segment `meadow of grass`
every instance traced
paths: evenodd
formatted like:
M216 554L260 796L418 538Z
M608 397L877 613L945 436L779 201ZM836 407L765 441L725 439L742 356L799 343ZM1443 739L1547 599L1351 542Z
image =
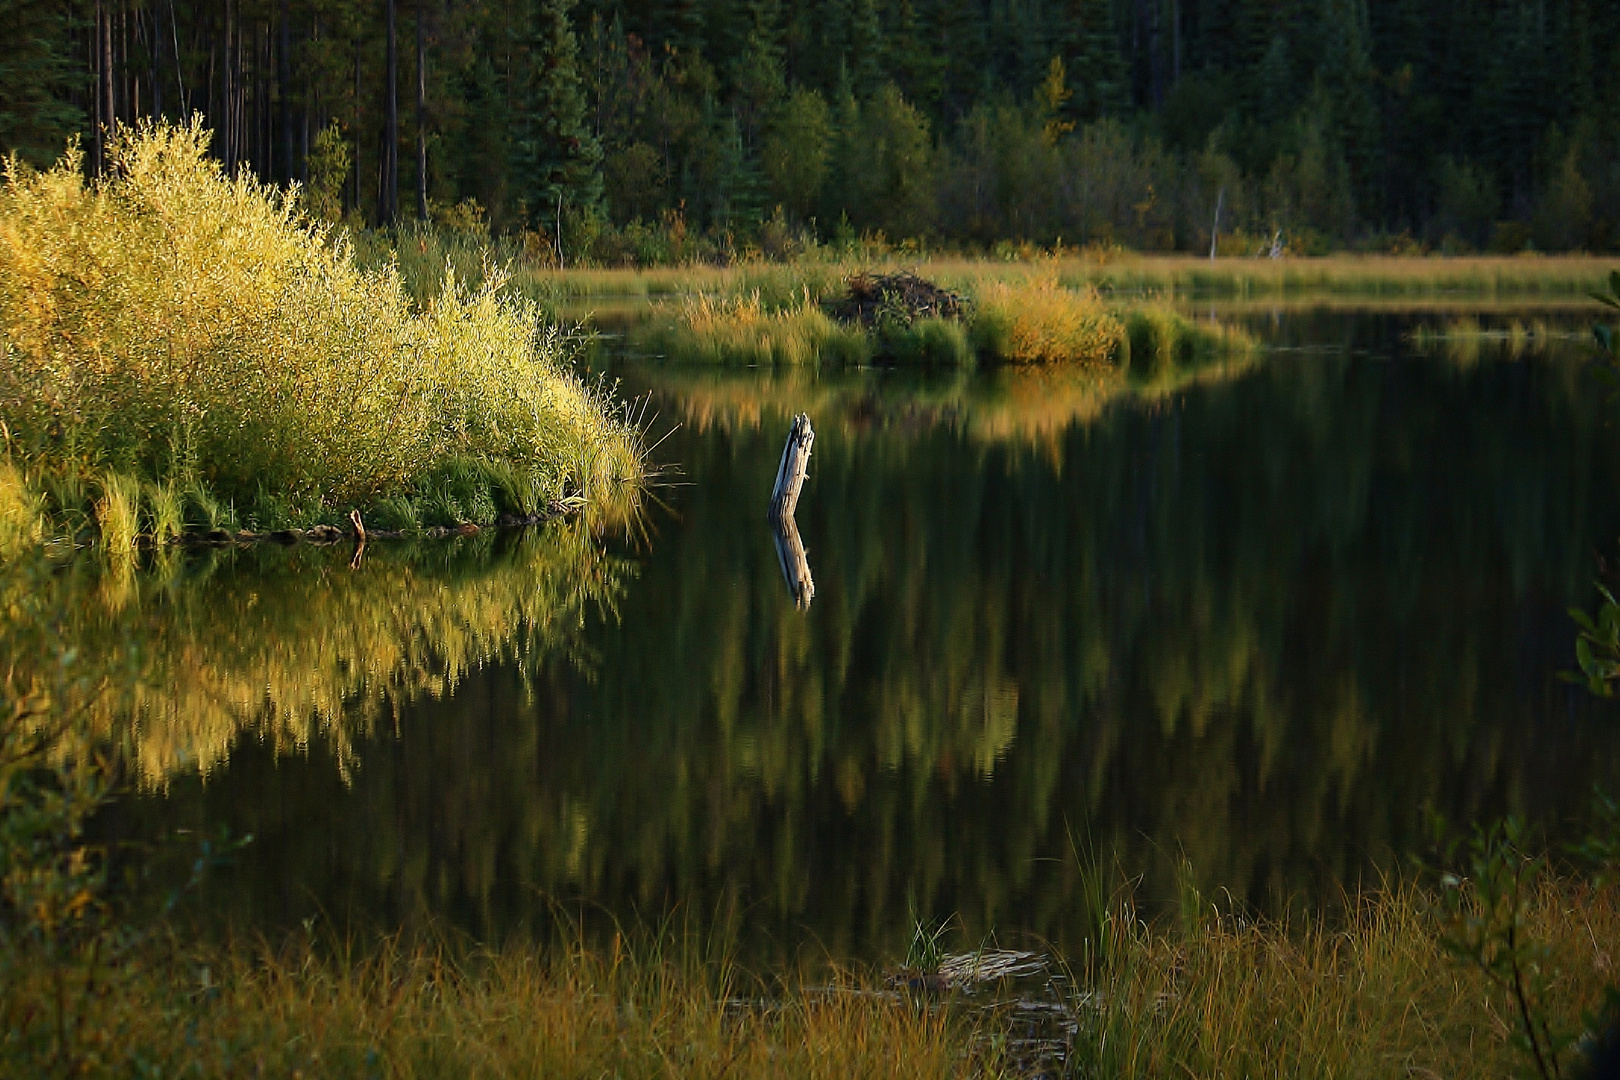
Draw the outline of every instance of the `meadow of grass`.
M592 499L642 475L638 433L607 394L580 381L570 368L573 341L544 320L538 305L507 290L501 272L485 267L475 288L441 265L437 292L414 305L394 264L363 271L349 246L301 218L294 199L245 177L231 178L205 153L209 136L195 123L123 129L112 142L108 177L87 183L76 148L44 173L10 161L0 193L0 407L6 469L0 472L0 540L96 526L108 546L126 549L141 535L160 539L179 528L237 523L269 528L343 519L351 507L422 508L447 489L473 488L456 508L462 521L532 511L570 490Z
M780 305L807 287L816 301L837 297L849 276L860 271L904 267L944 286L968 292L984 281L1020 282L1054 275L1066 288L1094 287L1106 297L1433 297L1468 297L1476 300L1584 297L1603 284L1615 260L1583 255L1531 256L1431 256L1343 255L1279 259L1150 255L1116 251L1033 252L1021 259L986 259L869 254L856 258L832 253L807 256L788 262L744 262L722 267L705 264L666 267L558 269L524 262L520 251L509 246L500 250L512 258L513 286L534 299L556 303L602 297L655 298L699 293L726 298L759 292L767 304ZM477 242L463 237L437 241L424 236L411 243L422 249L424 267L443 267L439 242L461 252L459 264L476 265Z

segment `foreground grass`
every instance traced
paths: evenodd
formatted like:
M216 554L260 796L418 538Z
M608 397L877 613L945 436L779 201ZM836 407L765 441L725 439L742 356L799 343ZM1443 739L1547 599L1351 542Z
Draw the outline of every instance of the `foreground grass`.
M1075 982L1019 991L980 986L974 993L898 990L875 969L759 979L704 945L655 936L593 948L570 942L539 949L519 946L455 957L441 947L412 949L392 940L361 953L312 947L193 949L167 942L93 973L83 960L10 957L0 1011L0 1055L18 1074L396 1077L464 1076L627 1077L950 1077L1019 1075L1036 1064L1022 1002L1038 998L1057 1010L1044 1063L1072 1076L1146 1077L1503 1076L1519 1070L1510 1004L1477 970L1454 962L1443 948L1431 897L1416 888L1395 888L1358 898L1340 923L1289 927L1190 910L1179 923L1148 927L1125 905L1099 921L1093 954L1068 969ZM1559 1025L1575 1031L1613 977L1614 943L1620 940L1620 890L1566 880L1539 882L1526 910L1525 931L1544 945L1557 976L1538 1005Z
M15 543L93 525L105 546L128 550L141 535L160 541L183 529L235 523L271 528L344 519L350 508L379 509L396 524L491 520L501 511L530 516L569 492L595 498L641 475L638 436L607 395L583 384L570 370L571 343L491 271L474 287L441 268L437 292L421 306L412 303L394 264L362 271L349 248L302 219L292 199L244 177L228 178L206 153L208 134L194 124L123 130L112 143L108 178L87 184L76 150L43 174L10 162L0 194L0 415L5 445L0 467L0 541Z

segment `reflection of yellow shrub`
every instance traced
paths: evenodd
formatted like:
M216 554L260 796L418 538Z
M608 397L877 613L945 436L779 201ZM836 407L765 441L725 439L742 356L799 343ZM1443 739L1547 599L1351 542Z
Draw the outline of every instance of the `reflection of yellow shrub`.
M0 558L41 541L43 533L40 499L27 485L22 475L8 459L0 458Z
M77 660L79 700L61 702L130 758L143 784L160 785L179 770L209 770L224 760L241 734L252 734L285 751L319 739L345 768L355 735L366 733L389 701L447 694L476 666L520 652L531 661L572 643L587 611L616 604L627 570L591 540L591 524L583 519L522 533L508 550L495 552L493 534L421 547L374 546L351 573L347 549L304 547L214 551L195 558L169 548L138 570L133 559L81 560L46 578L0 567L0 656L13 658L12 678L24 686L50 673L29 668L47 659L26 642L40 624L54 625Z
M244 504L265 490L293 505L341 509L407 488L452 455L499 460L534 475L555 495L569 478L595 486L639 472L634 433L566 369L566 341L540 328L538 308L500 293L497 274L476 292L447 279L442 292L419 312L406 300L395 268L361 272L347 248L301 220L294 202L248 178L229 178L205 151L209 135L195 123L123 129L110 147L110 178L86 184L76 150L46 173L13 167L0 187L0 409L11 451L32 481L54 472L98 475L107 469L138 480L197 479Z
M1059 286L1054 277L1022 283L990 282L981 287L975 297L970 326L974 345L987 358L1029 363L1064 361L1102 364L1112 360L1125 334L1120 322L1105 310L1092 290L1076 291Z

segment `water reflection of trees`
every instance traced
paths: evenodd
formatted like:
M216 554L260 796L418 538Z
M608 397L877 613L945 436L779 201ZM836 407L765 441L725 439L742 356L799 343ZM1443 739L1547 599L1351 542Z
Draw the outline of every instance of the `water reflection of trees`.
M368 744L349 787L329 767L279 768L268 753L239 747L223 784L180 783L166 813L229 818L267 840L248 859L262 885L220 901L271 919L301 916L313 905L402 919L432 911L493 932L544 912L544 896L586 895L622 913L658 911L677 897L705 914L730 897L749 905L751 923L793 940L807 927L829 948L901 947L910 912L960 912L969 937L1023 929L1064 941L1081 915L1073 847L1090 844L1165 895L1168 867L1184 855L1209 885L1264 903L1313 894L1363 873L1369 857L1412 848L1425 801L1463 820L1515 808L1557 816L1576 812L1592 782L1620 776L1620 727L1551 674L1569 663L1571 632L1561 608L1588 596L1591 549L1615 534L1616 436L1575 366L1550 362L1478 365L1368 364L1322 355L1271 363L1231 386L1192 387L1144 407L1106 409L1039 448L976 437L970 421L908 420L915 396L863 390L844 415L818 415L817 461L797 517L816 568L816 604L799 613L783 589L763 510L787 417L802 401L715 427L676 450L687 479L617 622L588 629L596 676L550 663L526 681L504 667L478 671L450 698L401 710L393 736Z

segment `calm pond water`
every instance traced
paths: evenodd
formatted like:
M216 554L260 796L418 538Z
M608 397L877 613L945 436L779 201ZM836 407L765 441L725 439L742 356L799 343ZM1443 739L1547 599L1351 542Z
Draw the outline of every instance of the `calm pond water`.
M620 362L626 390L650 394L664 461L678 467L635 535L595 543L581 526L415 547L374 547L354 571L347 548L220 552L113 580L78 566L54 579L84 610L86 647L142 646L121 664L128 695L105 718L136 760L142 791L116 806L107 827L131 837L225 824L256 839L205 890L208 910L239 923L282 929L310 917L407 927L446 923L484 937L542 927L556 912L733 922L750 950L902 955L913 917L956 917L961 942L1073 941L1085 922L1082 862L1094 859L1164 901L1184 860L1204 890L1267 909L1315 904L1422 846L1425 805L1465 822L1521 810L1556 824L1579 820L1593 783L1620 784L1620 713L1555 678L1573 659L1569 604L1591 605L1597 552L1615 553L1620 529L1620 403L1606 402L1578 344L1519 340L1417 351L1405 338L1422 314L1249 310L1240 315L1281 347L1255 360L1136 387L1075 373L711 372ZM786 585L764 509L791 413L808 411L818 434L797 521L816 591L803 611Z

